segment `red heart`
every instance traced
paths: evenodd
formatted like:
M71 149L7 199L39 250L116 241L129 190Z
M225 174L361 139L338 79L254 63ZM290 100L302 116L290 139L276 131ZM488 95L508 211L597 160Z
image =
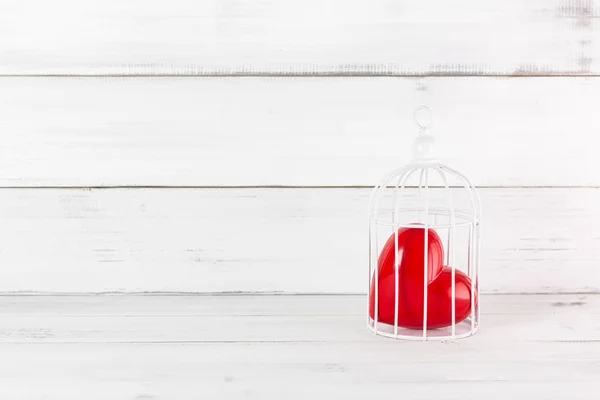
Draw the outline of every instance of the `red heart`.
M425 237L423 228L399 228L398 233L398 257L400 261L398 271L398 326L414 329L422 329L424 309L423 305L424 293L424 259ZM442 242L435 230L430 228L428 232L427 305L427 328L432 329L450 326L452 323L451 298L452 269L443 265L444 252ZM378 284L378 322L394 325L395 295L394 268L394 258L395 238L392 234L385 244L378 260L379 275ZM467 318L471 311L471 279L461 271L455 269L455 315L457 324ZM370 307L370 317L374 319L375 289L374 276L371 284Z

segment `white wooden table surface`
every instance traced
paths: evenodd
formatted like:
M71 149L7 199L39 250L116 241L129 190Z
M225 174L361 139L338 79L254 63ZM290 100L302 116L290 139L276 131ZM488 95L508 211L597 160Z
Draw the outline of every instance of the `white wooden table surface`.
M365 297L353 295L305 296L270 295L244 296L0 296L0 399L209 399L213 398L292 399L342 398L349 399L392 398L415 399L594 399L600 388L600 295L559 295L488 295L482 297L482 330L474 337L452 342L402 342L373 336L366 328Z

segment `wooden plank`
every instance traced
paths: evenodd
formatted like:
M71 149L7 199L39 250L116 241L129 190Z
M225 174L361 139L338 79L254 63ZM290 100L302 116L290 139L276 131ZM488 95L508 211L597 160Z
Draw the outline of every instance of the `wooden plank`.
M50 3L40 0L7 0L0 3L0 74L184 74L188 75L243 74L343 74L389 75L439 74L456 75L504 74L518 75L541 74L598 74L600 53L599 28L600 3L596 0L514 0L481 2L476 0L436 1L400 0L314 0L306 1L263 0L256 2L233 0L198 1L184 0L161 1L131 0L55 0Z
M118 189L104 190L50 189L6 189L1 191L0 226L0 292L238 292L329 293L365 293L367 286L367 204L371 189ZM482 291L490 293L599 292L600 237L594 230L600 223L597 206L600 202L600 189L507 189L481 189L484 215L481 274Z
M262 295L257 296L98 296L90 299L79 296L34 296L27 298L8 296L0 297L0 343L187 343L270 342L275 343L298 342L336 342L349 343L360 342L373 343L373 337L366 328L366 296L292 296ZM512 346L521 342L548 342L600 341L600 295L556 295L534 296L482 295L482 319L486 329L480 340L495 341ZM437 356L425 352L420 359ZM496 354L496 361L502 357ZM515 355L507 355L511 360Z
M429 104L435 114L433 128L442 158L482 186L600 186L600 161L594 144L600 125L595 106L600 103L600 79L534 78L516 80L495 78L443 78L426 80L387 78L220 78L140 78L130 79L0 78L0 153L0 186L218 186L301 185L334 186L374 185L390 171L410 161L410 149L417 132L412 113L421 103Z
M560 400L564 399L585 400L599 389L600 385L592 375L597 372L596 361L574 362L559 360L552 364L528 362L517 366L509 363L498 364L488 363L415 364L408 366L369 364L348 365L331 362L324 364L293 364L259 365L251 360L247 363L204 364L202 360L208 351L201 347L176 345L147 347L141 346L116 347L108 345L96 346L81 346L75 353L70 347L50 346L25 348L13 345L7 349L7 358L16 362L1 361L3 376L0 394L7 398L18 400L77 400L86 392L86 399L101 400L109 397L116 400L169 399L182 400L204 398L235 399L243 398L278 399L299 399L340 396L346 399L384 398L392 393L400 393L412 399L423 400L434 398L453 400L476 400L480 398L501 400L531 392L546 400ZM261 345L257 351L256 358L263 352L275 352L280 349ZM310 347L303 350L317 352L320 348ZM413 379L408 382L400 380L407 376ZM573 345L577 350L585 346Z
M402 342L373 336L366 328L359 314L364 302L363 296L102 296L87 297L0 296L0 346L3 356L0 360L0 397L14 399L80 399L82 392L89 392L90 399L115 399L280 398L302 399L323 396L357 399L401 393L409 398L476 399L482 398L503 399L530 392L543 399L586 399L599 388L600 358L599 322L600 300L598 295L504 296L483 296L485 327L474 337L454 342ZM28 343L7 340L6 330L15 327L33 327L47 334L45 338L31 336ZM161 343L143 343L141 339L161 331ZM193 319L196 328L193 341L183 337ZM237 338L232 341L211 341L211 336L218 334ZM52 334L69 338L69 343L52 343ZM132 341L114 343L116 332ZM296 341L280 342L292 332L296 332ZM86 342L85 333L96 335L96 343ZM343 327L336 322L346 319L356 320ZM321 341L305 341L313 335L320 335ZM236 303L243 311L241 316L235 309ZM237 322L237 329L226 329Z
M0 296L0 314L4 318L8 316L33 317L113 317L249 317L347 317L364 316L365 295L293 295L253 294L212 294L208 295L158 294L46 295L15 295L5 294ZM563 312L588 314L591 318L600 312L600 297L596 294L541 294L483 295L481 300L484 308L484 315L528 316L547 313L558 314Z

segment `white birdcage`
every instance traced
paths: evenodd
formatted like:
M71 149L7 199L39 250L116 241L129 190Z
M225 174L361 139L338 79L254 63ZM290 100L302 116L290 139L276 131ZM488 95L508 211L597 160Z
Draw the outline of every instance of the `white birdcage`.
M430 124L430 113L428 107L421 107L415 114L415 119L421 130L413 145L413 158L410 164L391 173L374 190L370 200L368 328L376 334L398 339L424 340L435 339L442 340L462 338L475 334L479 327L479 260L481 208L478 193L469 180L460 173L440 162L435 156L435 141L428 131Z

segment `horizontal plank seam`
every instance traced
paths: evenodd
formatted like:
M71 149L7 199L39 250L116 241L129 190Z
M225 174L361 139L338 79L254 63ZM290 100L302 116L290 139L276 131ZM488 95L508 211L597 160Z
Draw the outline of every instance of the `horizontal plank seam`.
M0 186L0 190L103 190L126 189L234 189L372 189L376 185L223 185L219 186L207 185L109 185L97 186ZM474 185L480 189L598 189L600 186L596 185L508 185ZM406 186L406 188L413 189L419 188L416 186ZM446 188L443 186L430 186L430 188ZM462 186L450 186L450 188L462 188ZM386 188L394 188L394 186L389 186Z
M229 291L217 292L167 292L155 291L133 292L118 291L103 292L28 292L17 291L13 292L0 292L0 297L38 296L67 297L83 297L88 296L92 297L107 296L171 296L175 297L179 296L183 297L190 296L266 296L366 296L366 293L350 292L337 293L325 292L251 292L237 291L233 292ZM487 296L557 296L580 295L600 295L600 291L574 291L520 292L488 292L482 291L480 295Z
M48 344L52 345L63 344L87 345L94 344L233 344L237 343L244 344L267 344L290 343L320 343L324 344L329 343L365 343L365 341L350 340L344 341L309 340L226 340L180 340L182 341L173 340L171 341L86 341L4 341L0 341L0 345L11 345L26 344L30 345L35 344L41 345Z
M600 78L600 74L572 73L538 73L506 74L498 73L476 74L430 73L421 74L417 73L412 74L402 73L317 73L268 73L264 72L258 73L233 73L217 73L213 74L209 73L197 74L131 74L0 74L0 78L230 78L255 77L259 78L263 77L284 78L322 78L326 77L355 78L492 78L547 78L551 77L566 78Z
M373 343L373 340L202 340L180 340L182 341L173 340L171 341L0 341L0 345L67 345L124 344L126 345L133 344L145 345L144 344L158 345L181 344L179 345L228 344L292 344L297 343L323 344L364 343ZM600 340L594 339L585 339L583 340L526 340L520 341L526 343L575 343L580 344L584 343L593 344L599 344Z

